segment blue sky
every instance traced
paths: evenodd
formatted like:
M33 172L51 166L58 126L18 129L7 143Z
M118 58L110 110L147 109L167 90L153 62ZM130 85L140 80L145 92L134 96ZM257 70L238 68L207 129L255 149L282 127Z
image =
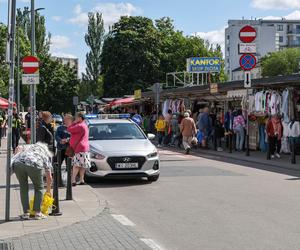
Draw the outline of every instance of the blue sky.
M174 19L176 28L183 31L188 35L196 33L203 38L215 43L224 44L224 30L228 19L234 19L262 17L271 18L286 17L292 19L300 19L300 0L217 0L213 1L201 0L136 0L126 1L108 0L104 1L100 0L36 0L36 8L43 7L46 9L42 12L46 17L46 23L48 31L52 34L52 41L51 52L55 55L61 56L78 57L80 61L80 71L84 71L85 65L85 56L87 48L84 42L84 34L87 28L87 12L92 11L99 11L103 13L105 24L108 26L117 21L121 15L142 15L154 19L165 16L168 16ZM7 0L0 0L0 21L6 23L7 17ZM31 2L28 0L17 0L18 7L28 6Z

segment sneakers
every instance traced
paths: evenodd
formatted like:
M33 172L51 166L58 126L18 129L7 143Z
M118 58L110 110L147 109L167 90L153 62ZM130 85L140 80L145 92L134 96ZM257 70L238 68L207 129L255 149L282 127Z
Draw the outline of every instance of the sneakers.
M39 213L35 215L35 219L38 220L46 219L48 217L44 215L45 214Z
M30 213L25 213L21 215L20 216L21 220L29 220L30 216Z
M186 151L186 153L187 155L191 153L190 152L191 148L187 148Z
M279 159L282 157L277 153L276 152L275 157L277 157Z
M158 143L157 148L161 148L161 145L159 144Z
M219 147L217 149L218 152L223 152L223 148Z
M274 159L275 157L275 155L271 155L271 159Z

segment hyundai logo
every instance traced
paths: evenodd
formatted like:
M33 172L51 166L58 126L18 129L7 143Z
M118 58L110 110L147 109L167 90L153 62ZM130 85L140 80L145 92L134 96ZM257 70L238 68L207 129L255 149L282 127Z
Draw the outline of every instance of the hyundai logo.
M131 160L132 159L128 157L124 157L126 158L123 158L123 162L129 163Z

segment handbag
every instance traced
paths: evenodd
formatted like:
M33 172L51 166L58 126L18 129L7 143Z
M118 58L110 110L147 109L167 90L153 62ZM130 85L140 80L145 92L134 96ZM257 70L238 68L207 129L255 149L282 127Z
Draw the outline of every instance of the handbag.
M80 139L80 140L78 140L74 148L74 150L70 145L70 143L68 146L66 150L65 156L66 155L69 157L74 157L75 153L75 149L76 149L79 143L80 142L84 135L84 133L83 133Z

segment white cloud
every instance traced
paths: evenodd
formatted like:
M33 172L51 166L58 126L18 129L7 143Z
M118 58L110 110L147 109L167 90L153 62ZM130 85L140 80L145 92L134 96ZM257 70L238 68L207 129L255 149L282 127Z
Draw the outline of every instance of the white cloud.
M251 5L255 8L265 10L280 10L295 9L300 8L300 0L252 0Z
M118 21L121 16L130 16L139 14L141 12L140 8L137 7L130 3L98 3L94 9L93 10L93 11L100 12L103 14L103 18L105 23L105 26L110 26Z
M60 35L56 35L52 37L51 38L51 51L53 51L68 48L72 46L72 43L69 37Z
M61 21L62 17L60 16L53 16L50 18L54 21L58 21L56 22Z
M281 20L283 18L289 20L299 20L300 18L300 11L298 10L296 10L294 11L289 14L285 16L280 17L278 16L267 16L262 18L262 19L267 20Z
M224 28L217 30L206 32L197 32L196 35L197 36L203 39L208 41L212 44L215 45L219 44L221 46L223 54L224 54L225 48L225 26Z
M80 4L77 4L74 8L74 13L78 15L79 14L82 12L82 8Z
M141 13L141 9L137 7L130 3L112 3L106 2L108 3L99 3L90 11L95 12L101 12L103 16L104 21L106 28L110 26L114 23L118 21L121 16L127 16L136 15L140 13ZM81 4L80 6L79 4L75 6L74 11L75 16L73 18L69 19L69 22L82 26L86 26L88 23L88 13L82 11Z

